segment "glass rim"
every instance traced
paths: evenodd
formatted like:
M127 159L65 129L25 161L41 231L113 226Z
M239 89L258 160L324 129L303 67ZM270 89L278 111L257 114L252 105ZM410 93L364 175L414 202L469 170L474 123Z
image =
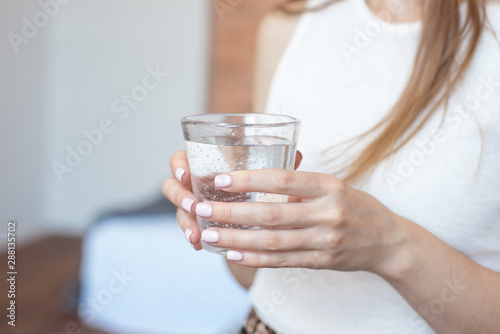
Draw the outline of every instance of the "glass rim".
M301 123L300 120L292 116L279 114L259 113L232 113L230 114L199 114L187 116L182 118L181 121L182 124L192 124L209 126L230 127L280 127L290 125L297 125ZM210 118L232 116L242 117L253 116L264 117L268 116L281 117L289 120L288 121L284 121L269 123L264 122L250 123L242 123L226 122L203 120L197 119L206 117Z

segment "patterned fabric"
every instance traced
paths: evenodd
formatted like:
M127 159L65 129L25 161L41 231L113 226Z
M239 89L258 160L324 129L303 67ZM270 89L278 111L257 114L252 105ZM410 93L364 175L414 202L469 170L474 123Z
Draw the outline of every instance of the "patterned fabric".
M244 326L240 330L237 334L280 334L266 325L259 317L255 312L256 311L252 308L249 314L246 322Z

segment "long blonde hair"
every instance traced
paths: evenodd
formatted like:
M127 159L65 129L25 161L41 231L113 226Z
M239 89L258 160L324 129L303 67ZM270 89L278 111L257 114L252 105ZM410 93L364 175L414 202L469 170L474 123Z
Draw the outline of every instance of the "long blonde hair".
M371 130L356 137L352 141L358 140L375 131L379 132L378 136L366 146L359 156L345 168L346 172L345 181L350 182L358 180L380 162L397 151L411 140L415 135L436 112L443 104L446 112L448 100L464 76L471 62L483 31L487 22L485 0L428 0L424 9L422 17L422 30L419 45L410 79L399 99L384 119L374 126ZM290 4L304 0L290 0L279 8L289 13L298 13ZM320 10L340 0L330 0L317 7L309 10ZM460 6L463 2L467 5L465 17L461 18Z

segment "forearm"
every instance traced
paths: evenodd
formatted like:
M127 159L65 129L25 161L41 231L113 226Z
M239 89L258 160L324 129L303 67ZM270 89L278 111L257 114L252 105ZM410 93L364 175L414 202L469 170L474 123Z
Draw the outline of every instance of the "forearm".
M258 268L253 268L240 265L231 261L226 260L227 265L230 271L239 284L246 289L249 289L253 282L257 269Z
M412 238L401 253L404 260L399 259L399 271L394 271L384 277L429 324L438 333L476 333L500 333L500 274L479 265L416 224L399 217L408 228ZM417 327L422 325L417 316L409 322Z

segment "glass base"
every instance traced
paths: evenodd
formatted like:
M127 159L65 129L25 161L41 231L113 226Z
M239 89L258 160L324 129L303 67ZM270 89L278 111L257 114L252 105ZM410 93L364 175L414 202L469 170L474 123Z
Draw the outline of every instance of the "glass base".
M229 249L227 248L216 247L207 243L203 241L201 241L202 246L205 250L210 252L219 254L225 256L226 256Z

